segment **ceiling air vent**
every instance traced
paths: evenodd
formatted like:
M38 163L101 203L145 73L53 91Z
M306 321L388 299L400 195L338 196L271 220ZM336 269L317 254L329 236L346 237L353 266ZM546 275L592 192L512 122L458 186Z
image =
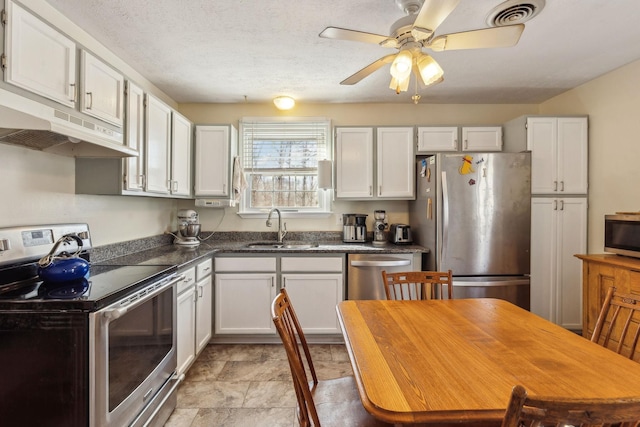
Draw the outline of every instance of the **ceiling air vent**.
M506 26L524 23L537 15L543 8L545 4L545 0L507 0L491 10L486 19L487 24L494 27Z

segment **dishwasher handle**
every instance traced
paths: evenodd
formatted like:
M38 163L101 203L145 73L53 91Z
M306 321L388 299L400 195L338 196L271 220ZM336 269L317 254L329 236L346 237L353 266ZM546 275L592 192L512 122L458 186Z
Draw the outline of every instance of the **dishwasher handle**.
M354 260L350 261L351 266L358 267L392 267L407 266L411 264L411 260L403 259L391 259L387 260Z

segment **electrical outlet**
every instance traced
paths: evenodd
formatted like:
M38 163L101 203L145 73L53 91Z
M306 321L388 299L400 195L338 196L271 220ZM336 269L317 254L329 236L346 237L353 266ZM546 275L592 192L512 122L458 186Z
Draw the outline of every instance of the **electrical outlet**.
M336 214L336 218L335 223L336 225L341 226L343 225L343 218L342 214Z

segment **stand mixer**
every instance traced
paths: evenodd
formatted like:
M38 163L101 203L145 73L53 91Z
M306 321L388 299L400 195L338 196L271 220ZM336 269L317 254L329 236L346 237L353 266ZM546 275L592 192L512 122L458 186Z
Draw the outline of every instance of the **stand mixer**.
M373 245L386 245L387 242L385 230L387 229L388 225L385 221L386 216L386 212L383 210L375 210L374 213L373 239Z
M177 215L178 219L178 235L174 235L174 244L179 246L192 247L197 247L200 243L199 237L201 226L198 222L198 215L196 211L184 209L185 210L179 210Z

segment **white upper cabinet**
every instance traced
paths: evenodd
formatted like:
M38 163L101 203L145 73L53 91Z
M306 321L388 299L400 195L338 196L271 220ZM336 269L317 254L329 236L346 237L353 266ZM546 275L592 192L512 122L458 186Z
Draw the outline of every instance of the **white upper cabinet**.
M238 135L237 130L234 126L226 125L213 125L211 126L196 126L195 139L195 197L201 197L226 198L231 196L232 172L233 157L237 151L237 143Z
M145 163L144 140L144 93L142 89L129 81L126 81L126 88L125 142L128 147L138 151L138 156L125 158L125 171L124 190L141 191L144 189L144 167Z
M336 198L369 198L373 197L373 169L374 165L373 148L373 128L369 127L365 128L336 128Z
M415 198L415 177L414 136L413 127L386 127L377 129L377 198L410 199Z
M423 153L427 154L435 152L450 151L457 151L458 147L458 127L447 127L433 126L431 127L418 127L418 134L417 151L419 155Z
M5 49L7 65L4 81L75 109L77 84L76 77L76 43L47 24L20 7L11 0L6 0L7 14Z
M81 112L105 121L114 125L122 127L123 121L123 114L124 78L122 74L89 53L83 50L81 53L82 88L81 105Z
M171 108L153 96L147 93L146 98L145 118L146 136L145 146L146 156L146 174L145 191L152 193L169 194L170 168L171 128Z
M462 151L502 151L502 127L498 126L485 126L481 127L462 127Z
M192 150L192 125L190 121L183 116L174 111L172 115L172 123L171 176L170 194L178 196L190 196L191 192Z
M588 188L588 123L586 117L528 117L527 122L527 147L532 153L532 194L587 194Z

